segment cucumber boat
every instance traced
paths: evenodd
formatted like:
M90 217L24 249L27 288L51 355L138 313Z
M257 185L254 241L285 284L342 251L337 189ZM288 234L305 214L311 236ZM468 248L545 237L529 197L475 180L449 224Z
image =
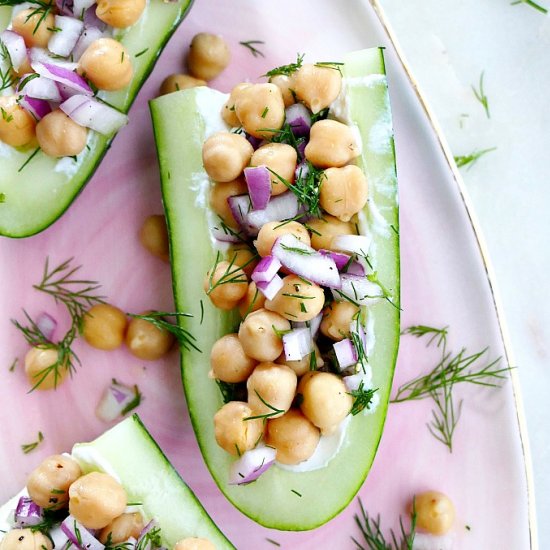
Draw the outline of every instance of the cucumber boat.
M93 175L116 134L104 136L96 132L90 132L86 149L76 157L51 158L35 147L13 148L0 141L0 235L17 238L31 236L47 228L63 214ZM115 31L114 37L124 45L131 56L134 72L132 80L124 90L109 92L101 92L96 96L123 113L127 114L142 85L151 72L164 47L190 8L193 0L178 0L170 3L160 0L150 0L138 22L129 28ZM12 7L0 4L0 32L7 28L12 14Z
M188 537L198 537L207 539L212 542L217 549L234 549L233 545L229 542L213 522L196 497L170 463L137 415L135 414L118 424L90 443L80 443L73 446L72 456L79 464L84 474L94 471L103 471L117 477L126 490L128 502L140 503L140 510L146 522L154 519L161 531L162 543L172 549L178 540ZM15 508L20 495L18 495L0 507L0 518L4 521ZM1 526L5 531L9 526Z
M377 279L383 286L386 298L367 307L373 329L368 359L380 402L374 412L351 417L338 451L323 468L299 472L272 466L251 485L228 485L230 466L234 459L216 444L213 417L223 403L222 396L214 380L208 377L210 350L218 338L237 329L240 317L234 312L221 312L207 300L203 290L203 278L216 260L218 250L210 231L216 217L208 210L209 179L203 167L201 152L205 139L218 130L229 130L218 115L228 96L207 88L197 88L160 97L150 102L160 167L163 197L170 237L173 284L177 310L193 314L192 318L179 317L179 324L195 336L198 349L181 349L182 378L191 419L203 457L214 479L227 498L243 513L264 526L284 530L308 530L323 524L345 508L360 488L371 467L383 430L399 342L399 239L397 185L391 115L382 49L376 48L347 54L340 68L344 78L338 109L333 109L329 115L338 116L343 110L359 131L363 147L357 162L369 181L369 196L361 230L372 237L372 259Z

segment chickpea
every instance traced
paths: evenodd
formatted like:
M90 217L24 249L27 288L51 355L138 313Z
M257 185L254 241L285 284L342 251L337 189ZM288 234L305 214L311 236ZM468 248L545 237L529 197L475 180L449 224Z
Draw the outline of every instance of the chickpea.
M311 457L315 451L319 442L320 436L319 429L312 424L300 411L292 409L285 414L278 418L268 420L267 425L265 439L267 444L277 449L276 460L284 464L297 464Z
M69 371L65 364L59 366L59 368L49 368L59 362L59 354L58 350L51 348L32 347L27 353L25 357L25 372L31 386L41 390L46 390L55 388L61 384L64 380Z
M314 219L307 223L312 232L311 239L311 246L317 250L322 249L332 250L332 239L334 236L355 234L356 232L354 225L349 222L345 222L333 216L326 215L322 218Z
M51 509L59 509L64 507L68 504L69 498L68 492L71 485L74 482L81 476L81 470L77 462L69 457L61 455L53 455L43 460L39 466L30 473L27 483L27 490L30 497L36 504L44 508Z
M342 81L342 77L339 71L329 67L323 67L310 64L304 64L301 68L296 71L293 76L293 88L297 97L305 103L310 108L313 113L317 113L323 109L327 108L338 96L340 92Z
M251 160L251 166L257 166L264 165L289 183L293 183L297 161L297 152L293 147L287 144L277 143L269 143L258 148L253 154ZM278 195L288 191L288 187L276 176L272 173L271 178L271 195Z
M247 246L242 247L229 249L227 253L227 260L234 265L240 267L249 278L259 261L256 254Z
M360 154L360 150L357 144L351 128L342 123L328 119L317 121L312 125L310 133L310 140L305 149L305 156L315 167L319 168L340 167L346 165Z
M297 377L295 372L287 366L269 362L264 362L257 365L247 381L248 398L248 402L250 406L255 413L260 415L269 414L271 418L276 418L281 416L290 409L296 392L297 382ZM274 408L282 412L275 414Z
M318 315L323 309L325 297L323 289L319 286L313 283L307 283L302 279L295 275L288 275L283 278L283 286L272 300L266 300L265 308L278 313L285 318L294 321L309 321Z
M139 241L145 249L153 255L167 262L169 261L169 241L165 215L149 215L144 221L139 232Z
M172 333L163 328L159 328L149 321L137 318L132 318L129 323L125 339L126 344L129 350L132 354L140 359L151 361L158 360L169 352L174 343L175 339Z
M143 518L140 513L124 513L112 520L107 526L103 528L99 534L99 540L105 544L109 539L112 544L120 544L132 537L137 540L144 526Z
M91 43L80 58L78 72L90 80L98 89L112 91L120 90L126 87L130 82L133 76L133 69L130 55L121 43L111 38L101 38Z
M238 97L242 90L252 85L249 83L240 83L233 88L230 94L229 98L222 108L221 114L222 118L229 126L234 127L239 127L241 124L235 112L235 103Z
M6 533L0 542L0 550L52 550L52 543L49 538L39 531L34 532L29 528L24 529L12 529Z
M163 95L182 90L207 85L206 80L198 79L186 74L172 74L165 78L160 86L159 95Z
M229 182L238 178L249 163L253 152L253 147L243 135L227 132L218 132L209 137L204 143L202 151L202 156L204 167L209 176L215 181L220 182Z
M210 360L212 369L212 374L214 378L230 383L237 383L246 381L256 366L258 362L245 354L237 334L228 334L216 341L211 350Z
M214 420L215 438L219 446L229 453L234 456L239 456L246 451L255 447L263 435L264 427L262 419L257 418L253 419L248 419L256 414L248 404L248 403L236 401L230 401L223 406L214 416Z
M53 28L55 28L55 17L51 10L46 16L44 12L34 9L26 9L19 12L12 20L12 30L22 36L28 49L34 47L47 48L49 40L53 34Z
M345 385L341 378L334 374L323 372L314 372L305 382L301 388L300 387L303 398L301 405L301 409L304 415L316 426L320 429L322 434L329 434L335 431L338 426L350 412L353 403L353 399L348 393Z
M282 338L278 335L276 331L283 331L290 330L291 326L288 320L276 313L265 309L260 309L247 316L241 324L238 333L241 344L246 355L260 361L273 361L280 355L283 350Z
M127 324L127 319L125 314L121 309L109 304L98 304L91 307L83 318L83 335L88 344L98 349L107 350L112 350L118 348L123 342Z
M311 354L306 355L300 360L290 361L286 359L284 351L279 357L276 362L279 364L285 365L291 368L295 372L297 376L302 376L309 372L313 365L317 370L324 365L324 361L316 344L314 344L315 361L312 363Z
M368 198L368 187L366 178L361 169L354 165L351 165L340 168L330 168L324 171L325 175L320 190L320 204L328 213L337 217L343 221L348 221L365 206Z
M209 271L204 279L203 288L207 293L212 303L217 307L224 310L229 310L235 308L238 301L242 299L246 293L248 288L248 280L244 271L226 261L221 261L216 266L213 275Z
M35 136L35 132L36 122L32 115L17 103L17 96L4 96L0 98L0 108L1 112L0 119L0 140L13 147L18 147L26 145L32 141Z
M240 230L238 223L234 218L228 202L229 197L248 193L248 189L244 177L240 176L232 181L221 183L215 183L211 186L210 193L210 205L212 209L224 222L227 226L236 230Z
M453 504L449 497L442 493L437 491L428 491L423 493L416 495L414 500L417 519L417 527L430 533L436 535L444 535L452 528L455 518L455 509Z
M137 22L141 16L145 8L146 0L97 0L96 14L99 19L111 26L117 28L125 28L130 26Z
M177 542L173 550L216 550L215 546L208 540L203 538L189 537L190 538L183 539Z
M257 287L255 282L251 281L248 287L247 293L241 300L238 305L239 310L240 314L243 319L247 317L251 313L256 311L264 307L265 303L265 296L261 293Z
M342 301L340 302L333 302L324 309L323 313L323 317L320 328L322 334L335 341L340 341L350 336L350 326L353 320L359 312L359 307L348 301Z
M295 221L285 222L275 221L266 223L261 228L254 244L259 254L263 257L270 255L273 246L276 240L283 235L292 234L299 240L305 244L310 245L310 238L308 230L301 224Z
M276 85L281 91L285 107L287 107L295 103L295 96L293 88L294 82L292 76L282 75L277 75L270 78L269 82Z
M285 119L285 110L284 103L280 89L273 84L266 83L264 84L253 84L241 90L235 102L235 113L246 132L258 138L271 137L273 133L265 129L271 129L278 130L283 126Z
M87 129L83 126L79 125L58 108L45 116L40 120L36 126L36 135L38 143L45 154L54 157L74 156L83 151L86 145L87 137Z
M199 33L193 37L190 46L187 63L190 74L196 77L207 81L211 80L220 74L228 65L230 61L231 55L228 45L221 36L208 33Z
M102 529L111 523L114 519L122 514L127 504L127 496L123 487L110 475L99 472L91 472L77 479L69 488L69 510L76 520L88 529Z

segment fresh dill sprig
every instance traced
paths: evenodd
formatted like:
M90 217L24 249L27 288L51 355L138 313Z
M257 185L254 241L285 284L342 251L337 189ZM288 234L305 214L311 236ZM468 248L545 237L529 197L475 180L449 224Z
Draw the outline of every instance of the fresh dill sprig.
M266 413L264 414L251 416L243 418L243 422L244 421L259 419L263 419L264 421L272 417L277 415L284 414L285 411L277 408L270 404L261 396L257 390L254 390L257 396L264 405L269 408L273 412Z
M237 385L233 383L229 383L218 379L215 379L216 383L219 389L222 396L222 399L225 404L231 401L235 400L237 393Z
M34 450L43 442L44 438L44 437L41 431L39 431L38 434L37 439L33 442L21 445L21 448L24 454L28 454Z
M305 54L297 54L297 58L296 62L274 68L263 75L262 76L270 78L277 75L282 75L289 76L301 68Z
M284 244L285 243L281 243L281 248L286 251L292 252L301 255L312 255L316 253L314 251L296 247L289 246Z
M147 52L149 48L146 48L140 51L141 52L136 53L134 57L137 58L143 55Z
M357 539L351 537L356 546L356 550L412 550L416 532L417 514L414 499L413 500L412 509L410 517L411 526L408 532L405 528L401 516L399 519L400 529L398 534L391 530L387 541L381 529L381 520L379 514L375 519L370 517L366 511L360 498L359 499L360 513L354 516L356 523L360 530L364 540L360 543Z
M18 358L15 358L12 362L8 370L10 372L14 372L18 362Z
M54 525L58 524L65 519L66 515L66 509L54 510L50 508L44 508L42 514L43 512L42 520L40 523L27 527L33 532L40 532L48 536ZM56 501L51 503L54 504L58 501L54 496L49 500Z
M160 330L165 330L172 334L178 341L181 346L188 350L192 348L201 353L202 353L201 349L196 345L196 338L187 330L176 324L170 322L165 319L165 317L193 317L193 314L181 312L164 312L155 310L142 314L137 314L127 313L128 316L137 319L141 319L150 323Z
M350 413L354 416L360 413L365 409L370 409L373 399L374 395L378 388L372 389L364 389L364 381L361 381L359 386L356 390L352 390L348 393L353 399L353 404Z
M131 550L134 548L135 544L131 542L124 542L116 544L112 542L112 532L110 532L107 537L107 539L104 544L105 547L104 550Z
M250 40L248 41L243 41L239 42L239 44L245 47L250 50L250 51L254 57L265 57L264 53L257 48L256 49L256 45L264 45L265 43L264 41L258 40Z
M219 221L218 225L213 228L216 229L220 229L227 235L234 237L243 243L248 245L248 241L242 230L238 232L233 229L229 226L226 223L222 218L218 216L219 217Z
M64 305L70 314L73 324L81 332L83 319L88 309L97 304L104 303L104 296L100 296L96 292L102 286L95 281L76 278L74 276L81 268L81 266L71 267L72 258L62 263L50 270L49 261L49 257L46 260L41 282L32 287L53 297L56 302Z
M510 3L513 5L525 4L535 9L544 14L548 14L548 9L535 2L532 0L516 0Z
M4 43L0 41L0 58L6 62L5 70L0 69L0 92L4 90L12 87L16 82L17 78L13 71L13 66L7 48ZM2 6L2 0L0 0L0 6Z
M442 328L438 328L425 325L415 325L407 328L400 333L403 335L411 335L420 338L426 336L431 336L426 345L429 347L435 340L437 347L443 346L444 351L446 349L448 332L448 325Z
M221 252L217 250L216 259L213 267L210 271L208 288L206 291L207 296L220 285L224 284L239 283L247 283L248 281L245 274L243 275L242 270L247 266L256 260L257 256L251 258L241 266L235 264L235 261L238 255L235 254L228 263L228 265L220 278L215 283L213 278L217 268L222 258Z
M477 90L472 84L472 90L476 98L482 105L485 111L487 118L490 118L489 102L487 97L484 91L484 71L481 72L479 83L479 87Z
M468 155L459 156L455 156L454 159L458 167L468 166L468 170L472 166L484 155L497 149L496 147L492 147L486 149L475 151Z
M161 532L160 527L154 527L141 536L139 540L135 546L135 550L153 550L162 547Z
M451 353L446 353L433 369L427 374L419 376L400 386L391 402L396 403L424 399L432 396L433 392L441 390L450 383L454 385L458 383L469 383L486 387L500 387L499 381L506 379L506 375L511 369L510 367L498 368L501 358L495 360L476 368L477 363L483 360L488 348L470 355L466 355L466 349L462 348L460 352L453 357Z
M37 147L30 155L25 161L18 169L18 173L22 172L25 167L30 163L39 152L41 147Z
M314 64L316 67L327 68L333 69L338 71L341 75L342 73L341 67L345 64L341 62L318 62Z
M438 391L432 391L431 396L435 404L435 409L432 410L432 419L427 426L431 434L439 441L447 447L452 454L453 447L452 442L453 436L461 414L463 400L459 401L458 406L455 405L453 394L452 392L454 384L452 380L448 381L444 377L442 388Z
M308 168L305 174L300 170L293 184L269 168L267 169L291 191L295 194L299 203L303 205L310 214L317 217L321 217L320 196L320 188L325 177L324 171L316 168L308 161Z

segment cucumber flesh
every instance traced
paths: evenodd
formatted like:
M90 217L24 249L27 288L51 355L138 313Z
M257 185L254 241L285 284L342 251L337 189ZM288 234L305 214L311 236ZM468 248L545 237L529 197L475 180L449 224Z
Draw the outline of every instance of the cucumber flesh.
M141 502L145 520L155 519L160 527L163 541L171 549L178 540L188 537L197 537L209 539L218 550L235 548L225 537L213 522L196 497L170 463L135 413L109 430L92 442L74 445L73 454L78 461L80 454L87 455L90 450L108 464L107 470L115 474L126 489L129 502ZM96 464L81 462L81 466L84 472L102 469Z
M26 237L42 231L58 219L70 205L89 180L105 154L114 136L103 136L90 130L87 147L75 160L70 158L58 159L51 158L39 151L25 167L21 168L34 152L35 147L13 148L0 141L0 195L4 197L0 205L0 235L11 237ZM131 27L117 32L115 36L127 49L134 67L134 78L124 90L113 92L100 92L98 96L126 114L140 88L152 70L163 48L189 9L193 0L179 0L175 2L166 2L162 0L150 0L138 22ZM9 24L11 12L10 7L0 7L0 33Z
M226 497L242 512L264 526L285 530L308 530L323 524L344 509L359 489L372 465L381 436L386 414L399 341L399 255L397 184L391 118L382 50L377 48L353 53L344 58L343 74L346 78L349 115L357 126L362 137L363 151L358 163L365 172L370 186L370 206L365 209L368 227L373 237L374 260L378 278L391 293L392 304L382 301L369 308L368 313L374 324L375 344L369 358L380 401L374 413L351 418L341 449L324 469L298 473L272 467L255 482L246 486L228 486L229 466L234 459L217 445L214 437L213 416L223 403L217 385L208 377L210 349L217 339L236 328L239 320L234 313L224 313L213 306L202 290L203 278L215 261L216 252L209 235L209 216L206 208L208 180L202 165L201 152L204 139L216 125L213 120L227 97L207 88L192 89L157 98L150 102L161 173L162 190L170 236L174 292L177 310L194 314L193 318L179 318L180 324L197 338L201 351L181 349L182 377L190 415L201 451L212 476Z

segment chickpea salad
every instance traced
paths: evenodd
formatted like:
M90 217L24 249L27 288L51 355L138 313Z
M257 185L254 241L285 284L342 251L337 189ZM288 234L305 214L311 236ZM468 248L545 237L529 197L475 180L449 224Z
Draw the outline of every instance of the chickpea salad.
M203 166L211 181L209 205L219 218L211 233L218 249L215 263L204 278L203 290L215 307L228 311L237 308L242 319L238 331L221 337L210 350L211 375L223 391L225 404L213 417L217 445L238 459L232 465L229 484L246 484L254 481L274 464L299 471L325 467L340 448L349 416L374 411L378 401L368 357L374 335L368 307L381 300L392 301L388 292L377 278L370 235L365 232L366 220L363 212L369 197L369 186L363 170L353 162L361 154L361 139L353 124L341 115L343 99L340 63L305 64L301 55L295 63L268 71L269 83L261 84L242 83L234 87L220 114L230 130L211 134L202 147Z
M145 9L145 0L127 0L115 2L108 0L85 0L52 2L39 0L15 3L10 24L0 35L2 61L4 66L2 88L7 95L0 97L0 141L14 147L24 147L36 142L45 154L54 157L76 156L86 148L88 129L109 136L127 122L127 116L95 97L100 90L113 91L125 89L133 78L132 59L125 47L113 37L115 30L129 27L137 22Z

